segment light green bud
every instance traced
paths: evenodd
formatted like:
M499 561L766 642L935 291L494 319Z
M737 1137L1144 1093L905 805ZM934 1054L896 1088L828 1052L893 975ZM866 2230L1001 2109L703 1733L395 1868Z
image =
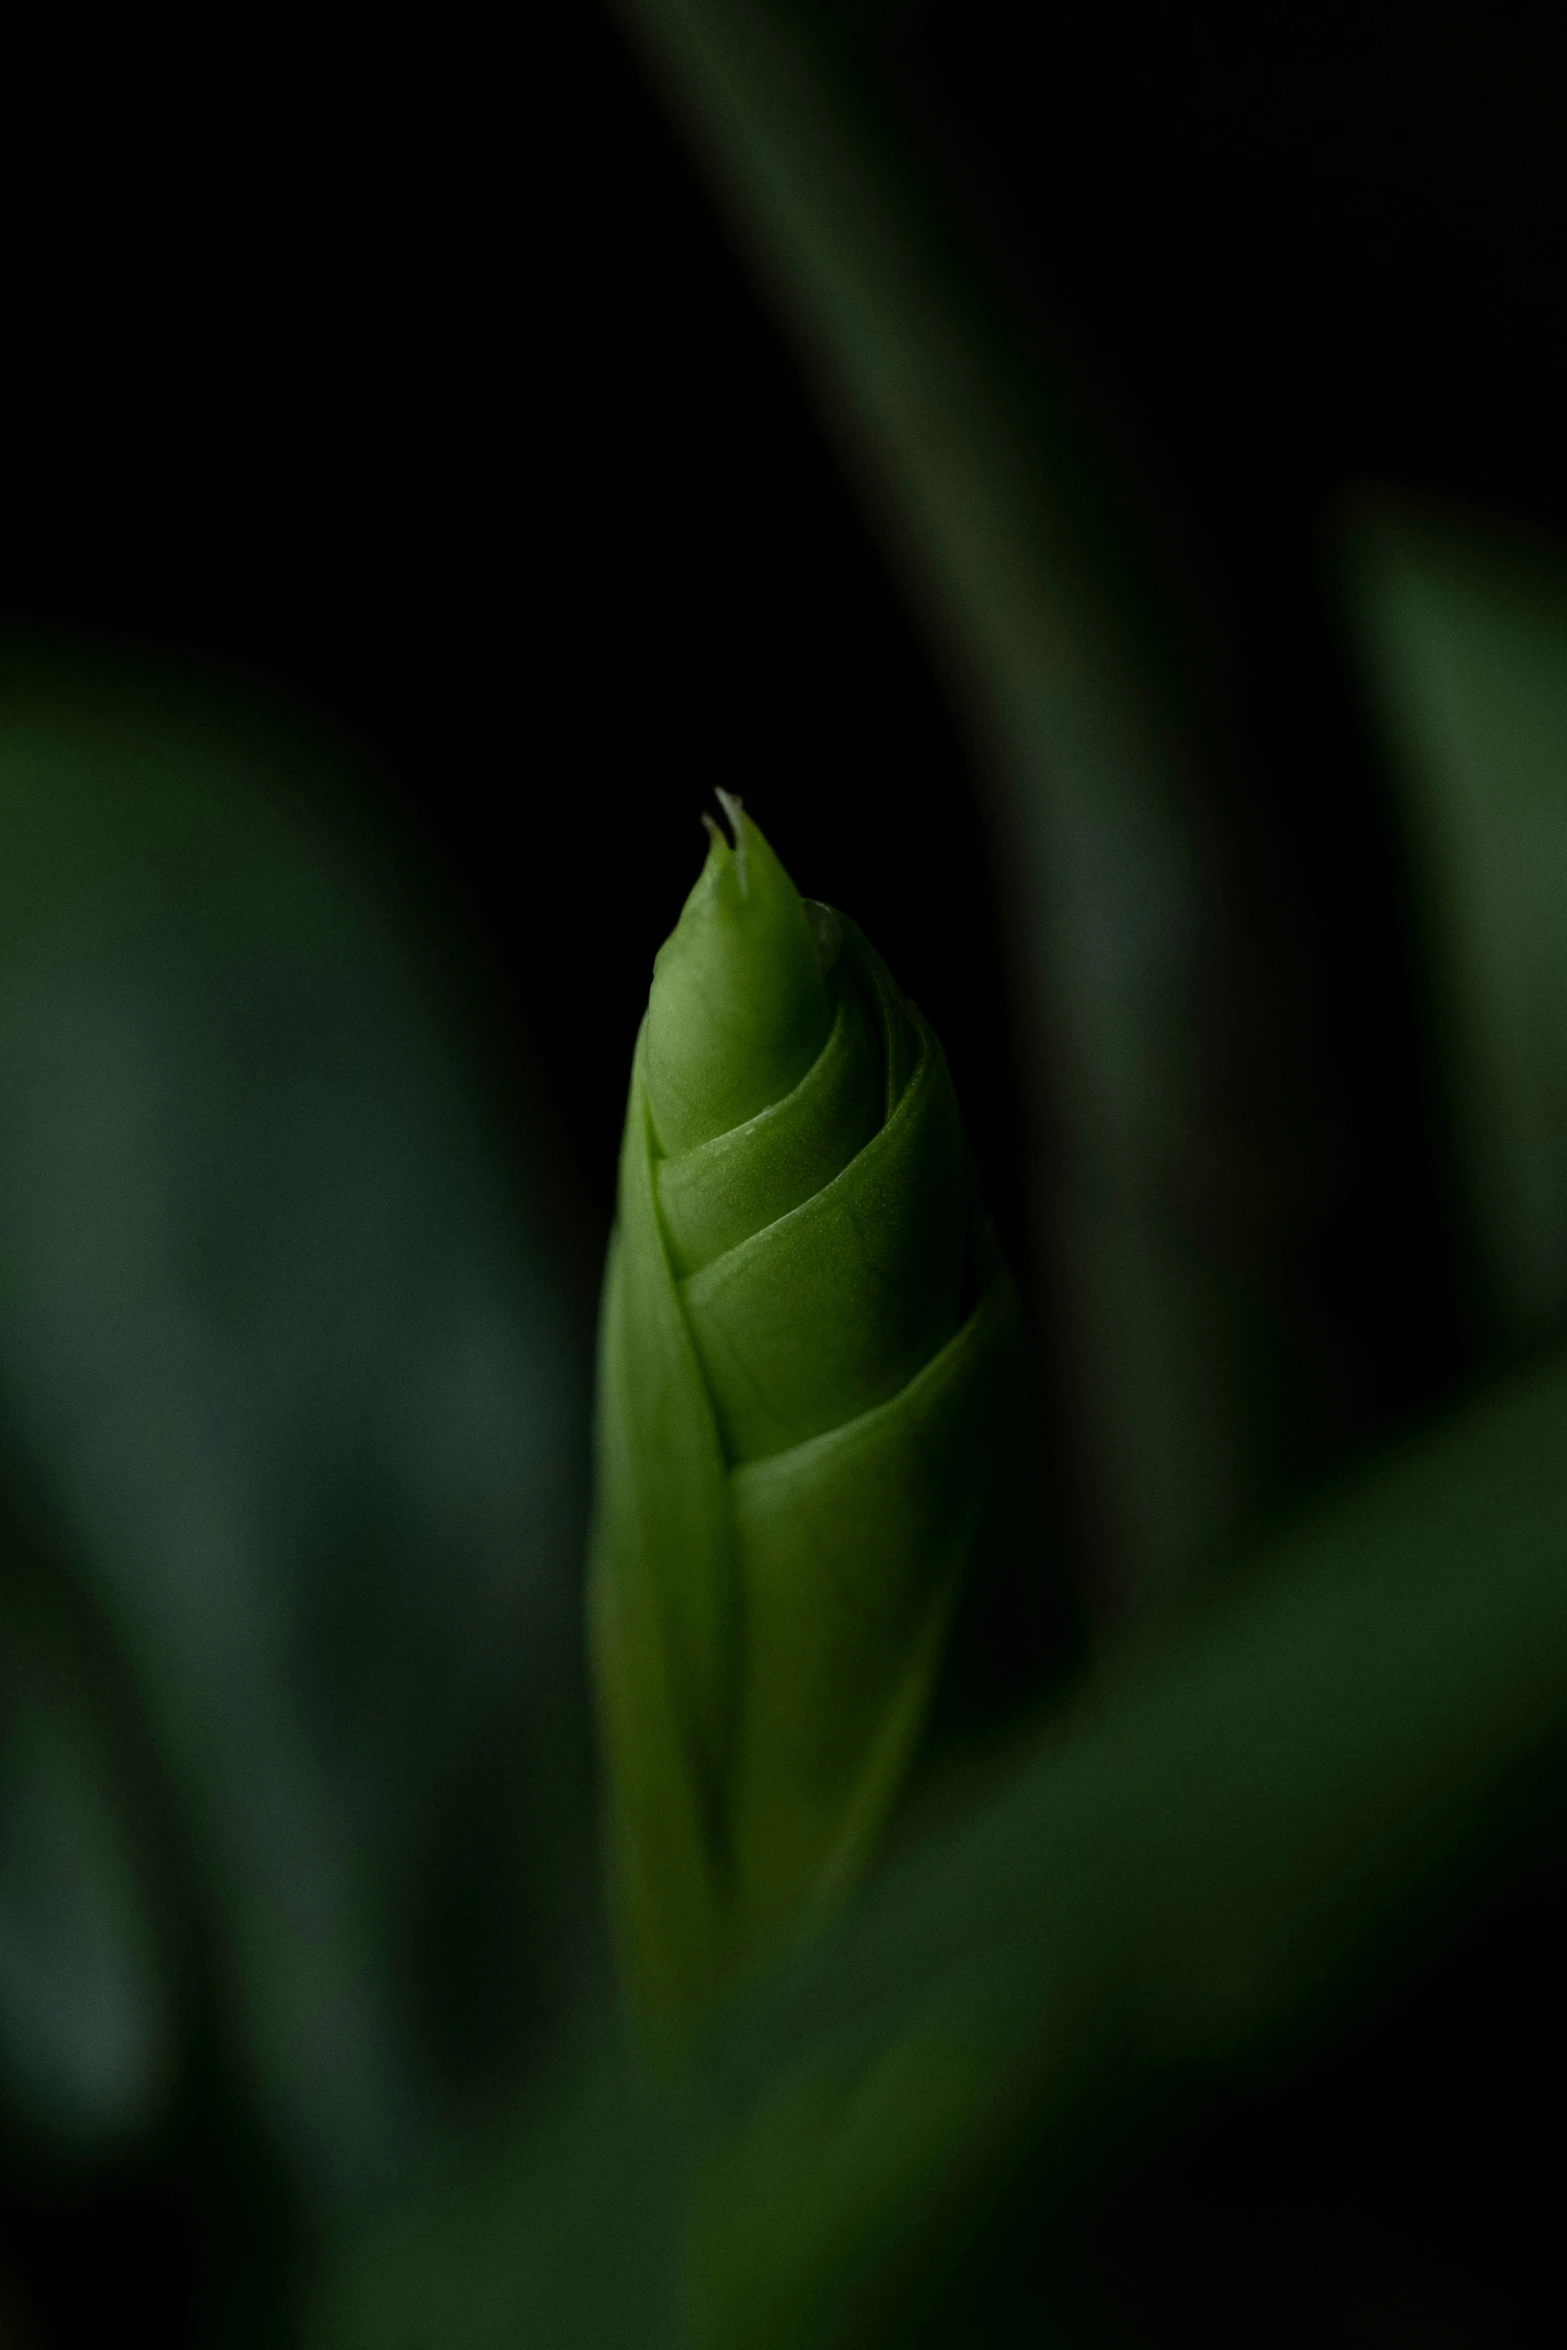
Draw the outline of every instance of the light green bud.
M714 1986L748 1949L841 1891L863 1869L901 1786L928 1706L954 1597L985 1525L1018 1376L1014 1293L979 1217L950 1079L939 1044L851 923L801 898L754 823L730 800L733 847L718 834L673 936L660 953L635 1057L601 1330L596 1511L590 1586L591 1643L607 1768L614 1891L627 1978L641 2006L673 2016Z

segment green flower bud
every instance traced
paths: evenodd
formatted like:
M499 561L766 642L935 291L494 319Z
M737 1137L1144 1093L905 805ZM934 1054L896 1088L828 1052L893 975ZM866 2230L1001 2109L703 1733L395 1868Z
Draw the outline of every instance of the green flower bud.
M726 797L733 847L711 826L709 858L656 967L633 1070L601 1330L596 1513L590 1590L592 1652L608 1770L615 1893L627 1976L648 2010L672 2015L713 1985L750 1945L847 1885L866 1862L902 1782L929 1702L955 1593L987 1519L1003 1426L1018 1393L1016 1308L1010 1284L979 1217L949 1074L938 1042L851 922L801 899L756 826Z

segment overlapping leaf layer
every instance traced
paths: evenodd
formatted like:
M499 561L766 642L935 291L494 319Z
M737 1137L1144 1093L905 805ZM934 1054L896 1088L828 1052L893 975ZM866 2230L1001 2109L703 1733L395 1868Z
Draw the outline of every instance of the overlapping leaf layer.
M673 2012L717 1979L740 1950L850 1880L863 1865L902 1781L924 1716L955 1591L984 1527L1015 1375L1016 1319L1011 1286L977 1215L955 1100L941 1046L853 925L800 899L757 827L734 805L735 845L716 835L703 873L659 962L635 1059L603 1320L592 1632L612 1791L617 1892L629 1972L653 2011Z

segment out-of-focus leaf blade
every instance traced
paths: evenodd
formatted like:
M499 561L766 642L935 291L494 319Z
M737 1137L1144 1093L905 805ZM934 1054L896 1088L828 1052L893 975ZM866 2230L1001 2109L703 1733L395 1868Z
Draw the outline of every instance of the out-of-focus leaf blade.
M461 2245L511 2312L493 2338L524 2340L545 2310L575 2347L623 2339L594 2329L606 2278L579 2276L576 2246L596 2237L621 2307L641 2299L652 2340L803 2350L943 2337L936 2315L970 2296L963 2248L1023 2162L1045 2259L1034 2282L1038 2325L1051 2323L1050 2247L1082 2193L1163 2111L1231 2069L1278 2060L1302 2028L1384 1985L1401 1951L1487 1872L1558 1838L1567 1734L1567 1371L1560 1361L1490 1397L1279 1536L1222 1606L1092 1688L992 1800L892 1863L836 1924L743 1988L652 2125L643 2106L634 2130L586 2079L533 2146L534 2177L498 2166L464 2211L431 2219L431 2285L412 2301L434 2350L462 2343ZM683 2222L678 2264L657 2232L622 2234L617 2224L641 2150L642 2190ZM342 2300L322 2350L369 2350Z
M175 1999L146 1861L122 1783L124 1758L81 1670L82 1659L38 1589L19 1590L15 1552L0 1562L0 2081L11 2130L51 2157L81 2160L150 2133L165 2115L174 2083L177 2049Z
M1503 1331L1515 1338L1560 1325L1567 1308L1567 559L1464 520L1385 512L1363 517L1349 533L1346 575L1352 619L1401 788L1406 833L1419 881L1434 994L1443 1017L1450 1105L1490 1307Z
M308 2350L514 2350L522 2344L570 2350L686 2350L682 2257L694 2138L690 2115L634 2075L618 2050L592 2057L531 2131L477 2163L404 2215L398 2227L370 2235L329 2279L306 2337Z
M410 945L390 882L323 811L338 781L308 736L236 699L19 646L0 667L0 1414L78 1596L119 1658L146 1725L222 1974L211 1993L234 2020L237 2067L318 2226L365 2207L504 2097L583 1960L586 1740L578 1672L588 1346L582 1303L567 1288L528 1174L506 1175L433 971Z
M1031 1053L1038 1227L1064 1353L1108 1602L1180 1583L1192 1562L1256 1513L1275 1472L1282 1178L1263 1085L1239 1077L1243 1022L1264 991L1252 921L1219 841L1203 744L1157 632L1111 579L1085 466L1048 388L997 323L855 67L855 17L789 0L618 0L617 12L684 126L811 376L826 415L925 613L992 785Z

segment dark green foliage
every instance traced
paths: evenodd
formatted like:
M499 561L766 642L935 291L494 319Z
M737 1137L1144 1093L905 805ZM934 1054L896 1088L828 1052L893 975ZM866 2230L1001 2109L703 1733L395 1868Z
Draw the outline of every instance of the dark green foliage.
M504 1175L423 955L401 939L387 885L329 814L336 781L307 736L191 685L20 647L0 667L0 1389L4 1398L5 1737L0 1770L0 2051L16 2165L178 2170L198 2204L232 2163L208 2257L268 2218L259 2181L300 2219L288 2263L343 2228L499 2102L580 1984L588 1878L576 1577L585 1505L585 1345L530 1188ZM255 2330L290 2277L269 2241L200 2322Z
M963 2339L960 2311L982 2288L962 2267L964 2250L1017 2164L1060 2236L1030 2287L1038 2326L1053 2327L1074 2206L1176 2111L1239 2071L1278 2064L1406 1961L1412 1943L1491 1871L1509 1812L1530 1838L1559 1835L1567 1748L1567 1373L1557 1364L1476 1407L1273 1540L1233 1598L1158 1651L1096 1677L996 1795L895 1864L849 1914L726 2006L681 2081L655 2101L633 2084L611 2098L593 2070L562 2095L526 2153L492 2169L437 2229L448 2248L424 2278L395 2273L434 2350L496 2350L544 2322L563 2343L764 2343L772 2350L904 2340L935 2294L955 2294L931 2340ZM368 2350L379 2337L349 2301L323 2343Z
M638 2005L680 2032L627 2028L595 1916L591 1768L580 1660L588 1450L588 1298L573 1292L547 1196L549 1144L526 1087L499 1140L424 934L422 899L329 814L338 780L299 729L105 663L16 648L0 676L0 2153L27 2350L70 2340L68 2288L174 2212L190 2306L155 2304L133 2275L125 2330L253 2346L308 2339L312 2350L1207 2350L1555 2339L1549 2115L1561 2081L1558 1973L1567 1671L1567 571L1550 545L1438 507L1364 503L1335 522L1322 502L1350 471L1448 479L1395 398L1351 452L1333 390L1367 363L1262 206L1251 267L1207 278L1166 174L1213 177L1212 225L1247 207L1253 182L1222 180L1213 135L1295 154L1302 211L1322 211L1323 156L1359 139L1360 175L1402 209L1440 146L1485 301L1447 311L1407 384L1459 341L1498 379L1477 477L1519 502L1558 379L1549 244L1550 70L1503 122L1478 17L1245 26L1209 11L1004 11L817 0L616 0L886 550L973 763L1014 1021L1020 1310L976 1207L944 1054L849 916L939 971L949 907L913 891L899 946L848 889L843 917L801 899L738 802L660 959L631 1089L599 1398L602 1488L593 1559L621 1954ZM622 1084L636 989L588 1011L602 968L639 963L672 907L634 868L620 799L587 858L551 859L533 834L561 784L553 747L504 868L507 918L529 928L522 1018ZM1067 1688L1043 1687L1000 1737L933 1706L1004 1452L1049 1465L1050 1542L1023 1544L1028 1603L1091 1618L1091 1653ZM668 539L691 486L646 423L671 529L649 560L693 647L682 684L806 881L834 792L862 794L894 851L951 813L916 806L868 684L855 740L814 799L783 790L783 654L773 703L740 699L700 624L690 626ZM1119 200L1130 267L1096 292L1142 338L1146 415L1074 372L1069 299ZM631 641L647 615L614 608L618 643L573 614L639 752L669 756ZM615 574L613 502L569 467L573 549ZM1238 2131L1245 2192L1204 2199L1211 2131ZM681 332L655 289L626 344L653 367ZM1101 117L1143 124L1098 152L1076 66L1102 50ZM1401 2027L1414 2051L1393 2090L1363 2086L1365 2050ZM612 373L605 445L636 442L636 367ZM1463 2067L1509 2078L1466 2136ZM1508 2288L1532 2264L1548 2315L1532 2334ZM1375 245L1359 198L1319 253ZM1300 2084L1352 2077L1314 2135ZM1292 473L1264 445L1324 408ZM1155 441L1200 515L1147 488ZM1233 602L1209 601L1206 566L1225 528ZM756 527L744 480L721 476L739 543ZM1358 902L1386 972L1337 919ZM860 615L833 608L856 675Z

